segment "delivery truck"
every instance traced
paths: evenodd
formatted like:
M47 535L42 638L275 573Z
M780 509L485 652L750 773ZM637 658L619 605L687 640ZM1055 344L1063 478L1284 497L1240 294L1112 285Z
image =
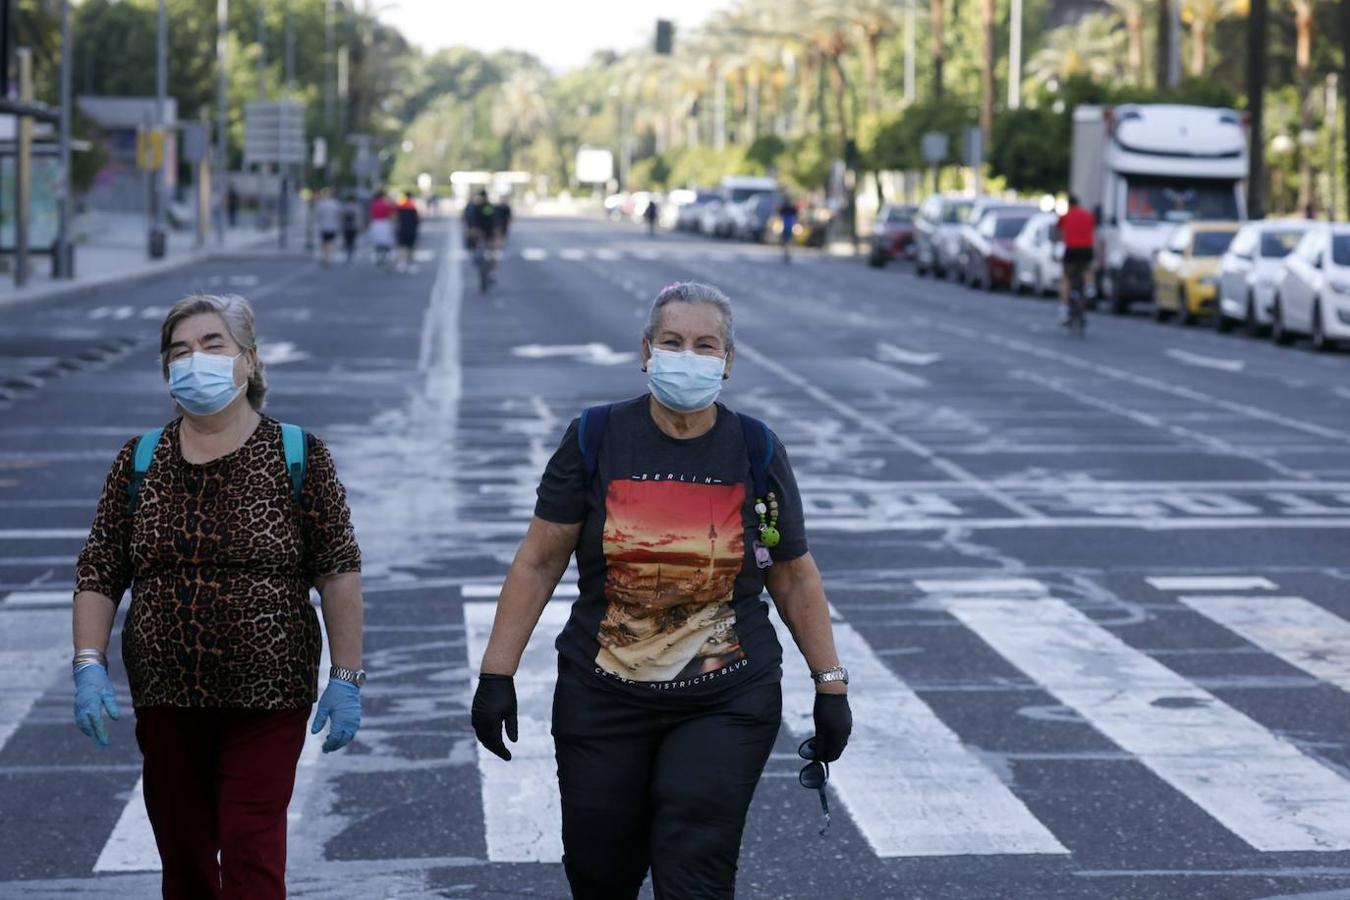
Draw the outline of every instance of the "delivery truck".
M1101 293L1114 313L1124 313L1132 303L1152 301L1152 259L1177 224L1195 219L1214 220L1245 220L1245 184L1250 167L1245 119L1232 109L1164 104L1130 104L1116 106L1077 106L1073 115L1070 188L1083 206L1095 212L1098 222L1097 266Z

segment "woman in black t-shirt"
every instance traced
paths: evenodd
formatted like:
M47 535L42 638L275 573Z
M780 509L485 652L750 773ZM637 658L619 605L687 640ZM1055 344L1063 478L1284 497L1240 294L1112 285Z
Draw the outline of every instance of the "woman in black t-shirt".
M516 700L512 677L542 610L575 552L579 574L579 598L557 643L560 664L552 719L562 804L564 865L575 898L635 898L650 867L657 898L732 897L746 811L778 732L781 716L781 649L760 593L767 588L816 679L814 758L827 763L840 757L851 730L846 673L837 659L822 581L806 544L800 496L784 448L764 425L715 402L736 358L730 303L722 292L707 285L685 282L664 288L653 304L641 347L651 393L637 399L590 410L571 424L541 479L534 518L505 580L473 703L472 724L483 746L509 761L501 730L516 740Z

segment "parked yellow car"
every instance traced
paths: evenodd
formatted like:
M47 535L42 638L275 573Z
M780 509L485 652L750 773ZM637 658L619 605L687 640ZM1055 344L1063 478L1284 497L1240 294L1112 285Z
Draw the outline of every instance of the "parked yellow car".
M1238 222L1216 221L1194 221L1179 225L1153 260L1154 317L1163 321L1175 314L1181 325L1190 324L1196 317L1213 314L1217 308L1219 293L1219 269L1222 257L1240 226Z

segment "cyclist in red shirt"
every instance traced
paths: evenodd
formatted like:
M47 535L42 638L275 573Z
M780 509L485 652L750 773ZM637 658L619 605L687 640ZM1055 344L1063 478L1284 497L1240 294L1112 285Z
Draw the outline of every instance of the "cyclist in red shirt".
M1067 324L1069 291L1075 287L1081 293L1084 287L1085 277L1093 264L1096 220L1092 212L1080 206L1077 196L1070 194L1068 210L1059 217L1058 225L1064 248L1060 297L1061 321Z

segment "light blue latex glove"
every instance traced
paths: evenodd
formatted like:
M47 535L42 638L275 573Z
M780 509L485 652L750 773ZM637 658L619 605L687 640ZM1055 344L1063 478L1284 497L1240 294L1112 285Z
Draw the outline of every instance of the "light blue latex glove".
M322 747L324 753L335 751L349 744L355 736L361 724L361 706L360 689L353 683L337 679L330 679L318 702L316 713L311 726L311 734L320 734L326 720L331 722L329 733Z
M105 710L109 718L116 720L121 718L114 689L110 681L107 669L103 665L93 664L84 666L74 673L75 694L74 703L74 719L81 731L97 741L100 746L107 747L109 741L103 717Z

